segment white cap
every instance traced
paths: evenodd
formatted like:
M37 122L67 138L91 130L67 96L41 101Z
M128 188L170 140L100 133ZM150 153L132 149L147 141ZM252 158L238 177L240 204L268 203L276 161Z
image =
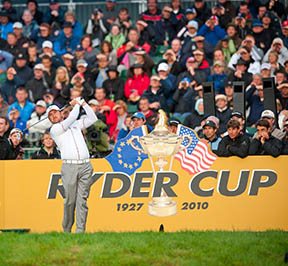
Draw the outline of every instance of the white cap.
M52 105L50 106L49 106L47 110L47 113L49 116L49 112L54 111L52 110L60 111L60 108L56 105Z
M23 132L19 129L17 128L13 128L10 132L9 136L14 135L12 134L16 133L20 135L19 138L19 139L23 137Z
M77 66L81 66L79 65L86 67L88 66L88 62L87 64L86 60L82 59L79 59L77 62Z
M53 45L51 41L47 40L42 43L42 48L51 48L52 50L53 46Z
M227 96L223 94L219 94L215 96L215 100L216 102L221 99L227 102Z
M188 29L190 27L196 28L194 29L198 30L198 22L193 20L190 20L187 25Z
M36 102L36 106L46 107L46 104L44 100L39 100Z
M96 99L92 99L90 100L89 100L88 104L91 105L95 105L95 106L99 105L99 103Z
M267 63L263 63L261 66L261 70L267 69L270 70L271 68L271 64Z
M261 115L261 118L271 118L275 119L275 114L270 110L264 110Z
M13 30L15 28L22 29L23 28L23 24L20 22L15 22L13 25Z
M44 67L45 68L43 64L36 64L34 67L34 71L35 69L44 71Z
M163 62L159 64L157 69L158 73L160 71L168 71L169 69L169 67L167 63Z

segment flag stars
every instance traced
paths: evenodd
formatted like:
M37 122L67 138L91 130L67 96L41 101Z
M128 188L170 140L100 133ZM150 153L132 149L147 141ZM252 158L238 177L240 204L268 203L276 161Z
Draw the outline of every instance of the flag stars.
M123 162L124 161L120 160L118 161L121 166L123 163Z
M117 154L118 159L119 158L122 158L122 155L121 154Z
M121 142L120 145L122 147L126 146L125 145L125 142Z
M126 163L125 162L123 166L125 167L123 168L128 168L128 164Z
M119 146L117 149L118 152L121 152L122 150Z
M138 156L137 159L138 163L139 162L141 161L141 157Z
M129 164L129 169L133 169L133 165L131 164Z
M135 161L134 166L137 167L138 165L137 161L136 163Z

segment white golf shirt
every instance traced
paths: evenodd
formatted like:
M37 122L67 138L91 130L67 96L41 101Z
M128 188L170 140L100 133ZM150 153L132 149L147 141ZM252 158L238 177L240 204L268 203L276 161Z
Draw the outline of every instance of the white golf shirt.
M67 118L59 123L53 125L50 131L51 135L58 147L61 153L61 159L68 160L80 160L89 159L89 152L87 147L81 130L87 128L93 124L97 121L97 117L94 112L88 104L85 104L83 107L87 115L83 118L77 120L79 113L80 105L76 104L71 112Z

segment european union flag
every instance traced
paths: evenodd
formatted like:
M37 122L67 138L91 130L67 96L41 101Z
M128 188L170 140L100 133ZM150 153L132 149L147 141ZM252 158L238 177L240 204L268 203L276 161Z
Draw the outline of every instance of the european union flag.
M125 138L118 140L114 148L113 152L104 158L108 161L115 172L123 172L131 176L142 164L143 160L147 159L148 157L147 155L140 151L135 150L131 145L132 140L135 147L136 146L142 150L141 144L135 139L133 139L134 136L138 136L140 137L146 135L146 127L142 126L131 131Z

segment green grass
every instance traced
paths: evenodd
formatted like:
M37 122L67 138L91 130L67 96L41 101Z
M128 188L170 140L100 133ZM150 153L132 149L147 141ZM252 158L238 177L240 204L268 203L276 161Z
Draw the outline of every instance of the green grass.
M51 265L67 265L71 266L78 265L84 266L93 265L138 265L168 266L173 265L223 265L227 266L266 265L284 265L284 256L288 249L288 232L277 231L259 232L226 232L211 231L207 232L189 232L167 233L160 232L124 233L67 234L60 233L38 234L28 234L6 233L0 234L0 265L10 266Z

